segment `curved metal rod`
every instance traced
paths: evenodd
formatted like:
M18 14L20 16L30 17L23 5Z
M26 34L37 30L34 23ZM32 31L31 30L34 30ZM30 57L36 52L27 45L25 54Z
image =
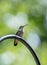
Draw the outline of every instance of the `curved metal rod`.
M9 35L7 35L0 38L0 42L4 41L3 40L15 38L20 41L28 48L32 55L37 65L41 65L39 60L36 54L29 44L23 39L19 36L11 34Z

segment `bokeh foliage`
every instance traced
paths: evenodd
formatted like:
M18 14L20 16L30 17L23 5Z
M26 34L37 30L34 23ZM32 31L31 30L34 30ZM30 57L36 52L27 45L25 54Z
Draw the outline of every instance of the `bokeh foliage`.
M47 29L44 27L45 17L46 17L47 6L46 5L39 4L38 0L0 0L0 37L7 34L15 34L15 33L17 30L14 30L8 27L4 24L3 16L7 13L9 13L15 16L18 12L25 12L28 15L28 23L29 23L28 27L25 28L25 34L24 34L24 38L26 38L27 34L30 32L30 30L35 30L35 32L37 32L40 37L41 40L41 43L40 46L37 49L35 49L36 52L37 53L42 65L47 65ZM22 44L21 45L20 44L16 48L15 47L13 47L13 40L9 40L9 42L8 41L4 41L2 44L0 44L0 54L4 53L6 50L9 50L12 51L13 53L15 53L15 54L17 53L19 54L18 51L24 48L24 46ZM28 59L29 63L31 63L32 60L31 59L32 57L31 56L30 53L29 54L27 53L27 55L29 55L29 57L27 56L21 65L26 65L26 60L28 58L30 59L30 61ZM15 62L12 65L15 65ZM27 64L27 65L30 65L30 64ZM15 51L17 52L15 53ZM14 49L17 49L17 50ZM12 42L10 43L10 42ZM19 42L19 43L21 43ZM3 43L5 43L3 44ZM20 63L19 64L20 65ZM8 43L9 43L9 44ZM11 47L11 48L10 48ZM28 51L29 52L29 51ZM2 65L2 64L1 64ZM32 65L33 65L33 64Z

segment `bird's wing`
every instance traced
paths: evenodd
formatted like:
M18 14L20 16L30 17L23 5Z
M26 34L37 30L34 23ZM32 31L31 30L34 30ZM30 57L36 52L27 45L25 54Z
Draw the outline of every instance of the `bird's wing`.
M16 34L17 35L21 37L23 36L23 32L18 31ZM15 37L14 41L14 45L15 47L18 43L18 41Z
M23 36L23 32L18 31L16 34L17 35L21 37Z

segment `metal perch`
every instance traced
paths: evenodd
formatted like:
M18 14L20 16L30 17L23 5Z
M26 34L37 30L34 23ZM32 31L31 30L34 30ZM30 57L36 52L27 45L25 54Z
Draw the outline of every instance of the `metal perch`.
M11 34L9 35L7 35L0 38L0 43L5 40L8 39L16 38L16 39L20 41L28 48L32 55L37 65L41 65L39 60L35 52L29 44L23 39L19 36Z

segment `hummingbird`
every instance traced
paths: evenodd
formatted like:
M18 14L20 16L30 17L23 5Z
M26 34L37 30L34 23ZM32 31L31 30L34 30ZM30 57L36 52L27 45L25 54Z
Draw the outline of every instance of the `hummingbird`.
M25 26L27 26L27 24L23 26L20 26L16 34L14 35L17 35L21 37L23 36L24 32L25 31L23 31ZM14 46L17 46L18 42L18 41L15 37L14 42Z

